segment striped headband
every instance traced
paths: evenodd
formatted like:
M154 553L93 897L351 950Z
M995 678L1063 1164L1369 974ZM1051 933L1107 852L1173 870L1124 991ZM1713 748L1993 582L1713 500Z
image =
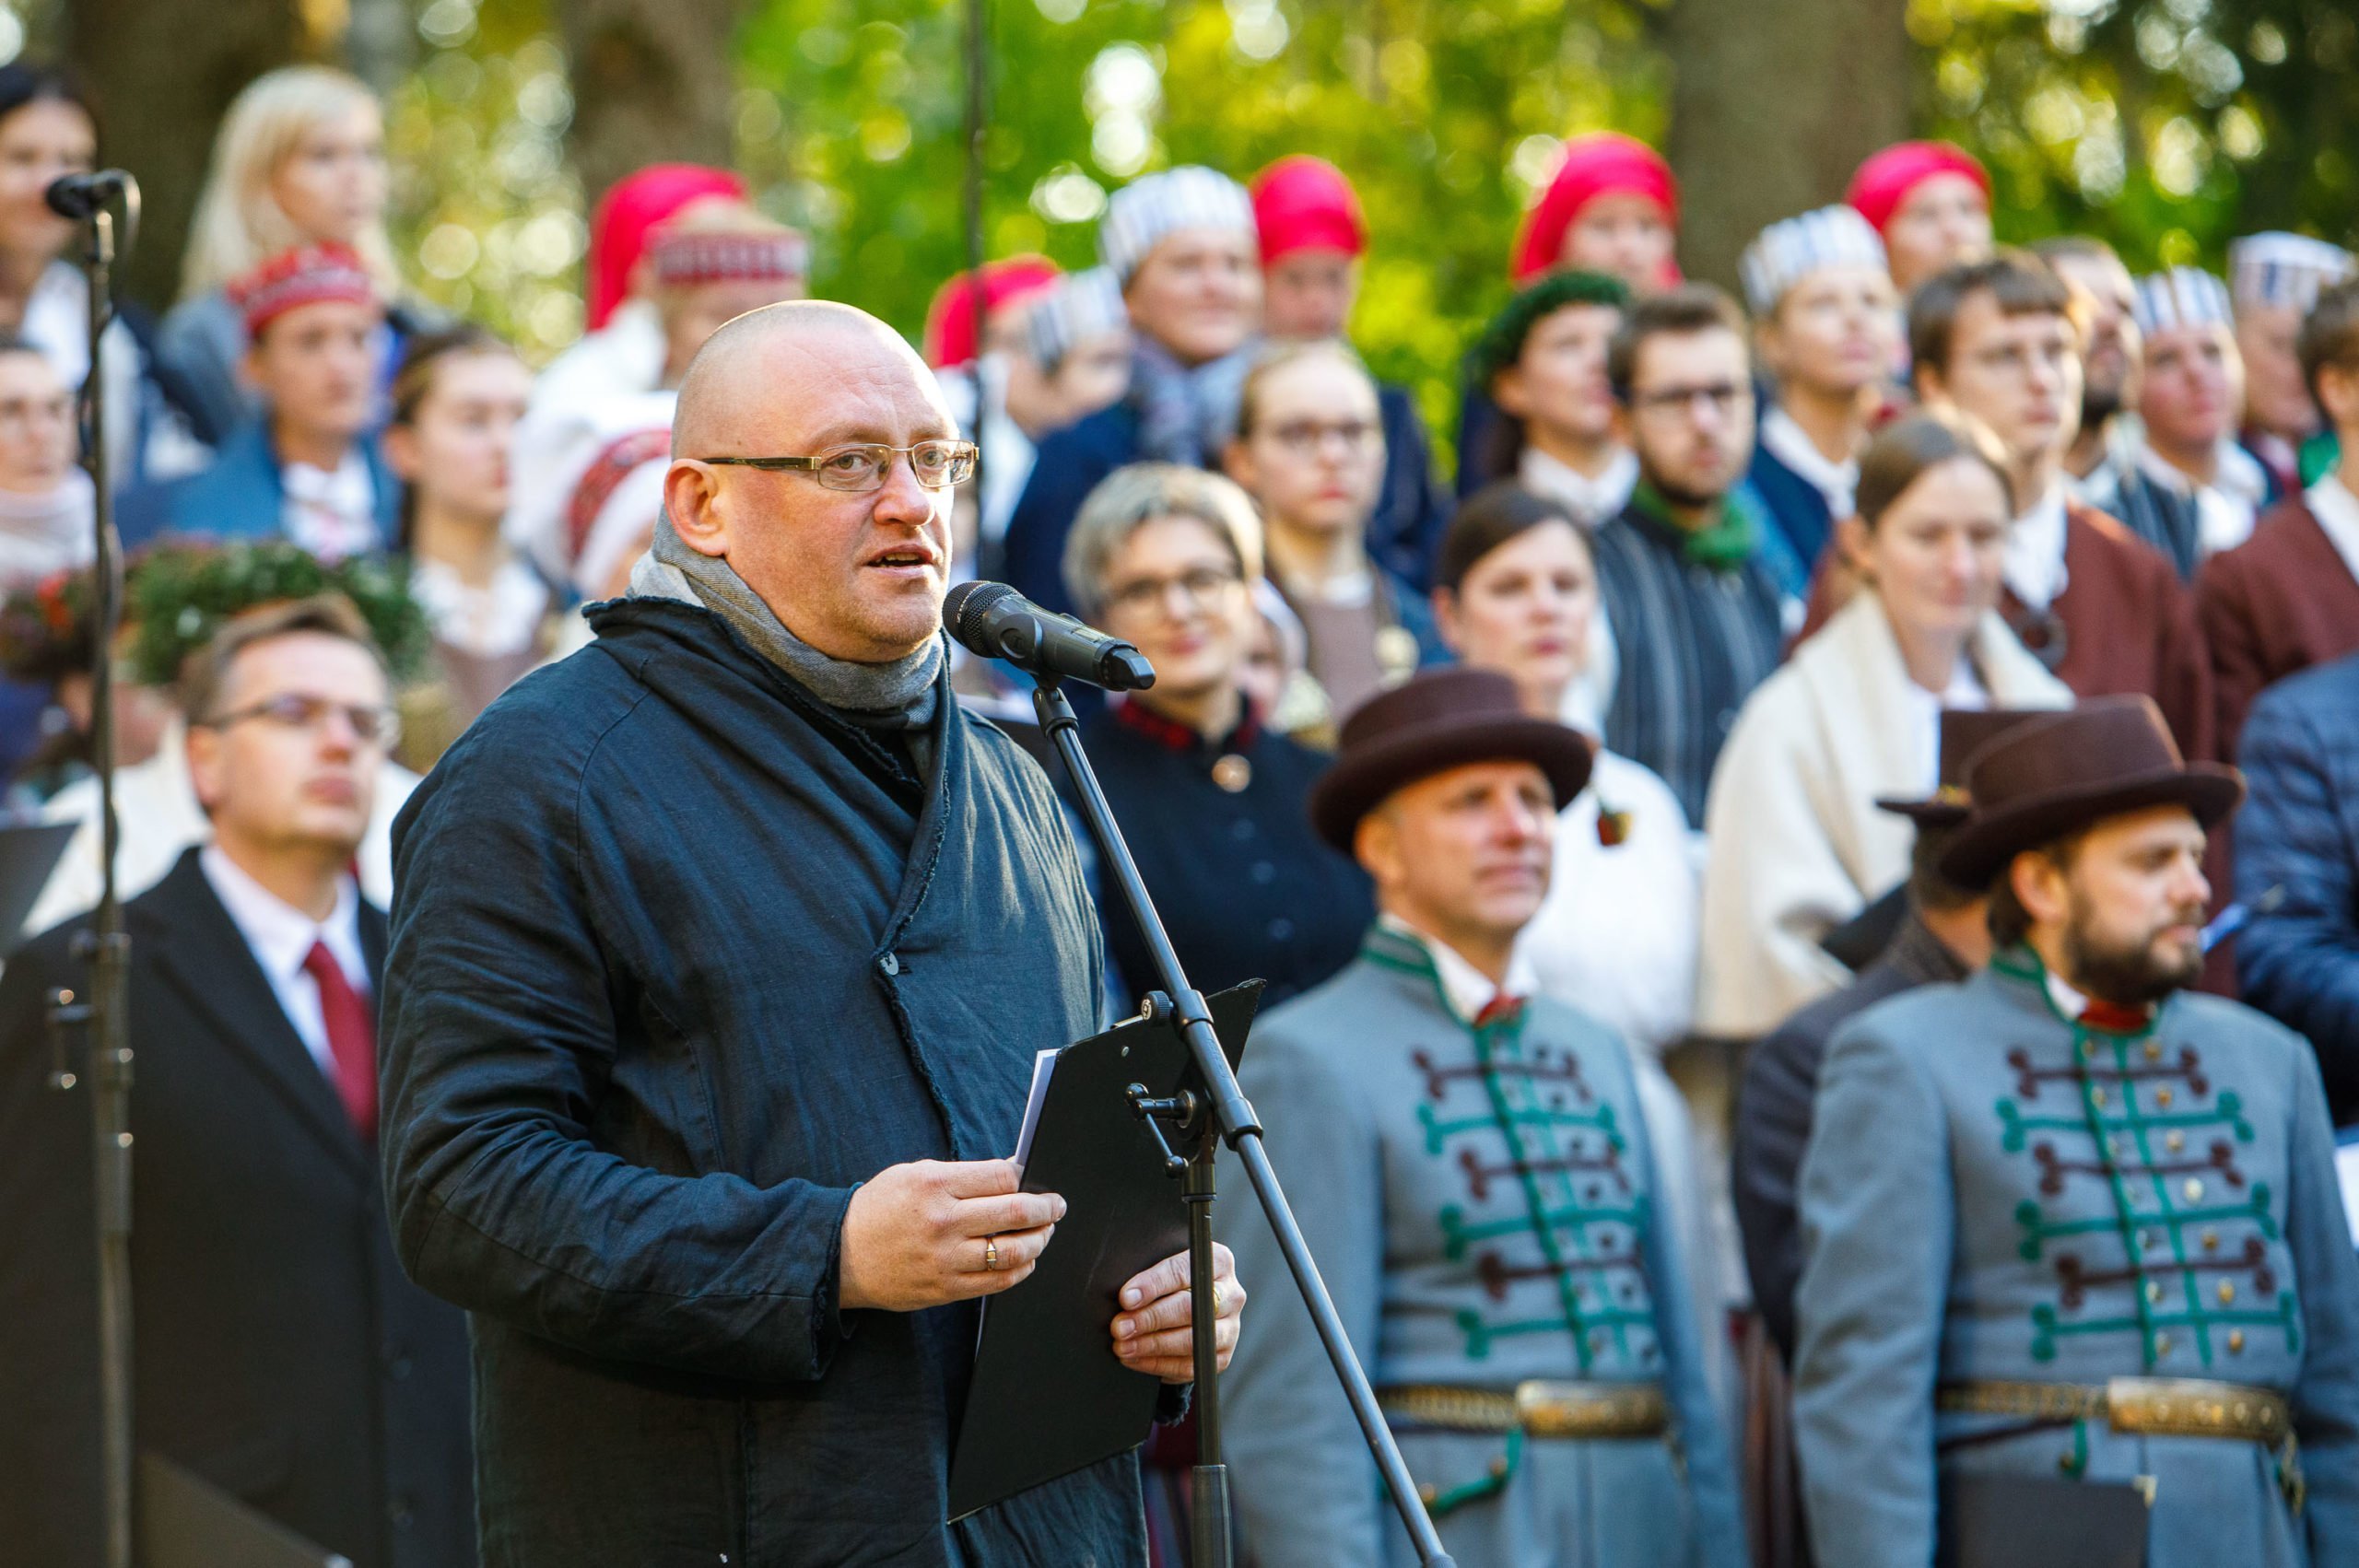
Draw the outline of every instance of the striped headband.
M1883 241L1867 219L1848 205L1827 206L1772 224L1761 232L1740 258L1740 274L1750 309L1756 316L1772 312L1787 292L1811 274L1835 266L1864 266L1884 271L1888 263Z
M657 284L671 288L729 281L786 282L802 280L809 275L810 241L798 231L781 228L777 230L673 232L659 235L648 250Z
M2158 332L2192 327L2233 324L2233 310L2226 286L2214 275L2191 267L2177 267L2136 280L2131 313L2142 333L2150 336Z
M1176 230L1206 228L1239 231L1251 238L1258 234L1251 200L1244 186L1213 170L1191 164L1146 176L1112 193L1097 233L1100 259L1124 287L1156 243Z
M2232 299L2239 308L2291 308L2306 312L2314 305L2320 289L2350 278L2356 269L2352 252L2327 241L2289 232L2272 231L2244 237L2232 242L2227 252Z

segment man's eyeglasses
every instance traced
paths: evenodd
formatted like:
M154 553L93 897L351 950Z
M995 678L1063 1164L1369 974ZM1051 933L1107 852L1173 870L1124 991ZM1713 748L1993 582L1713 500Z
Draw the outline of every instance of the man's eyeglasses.
M1301 457L1314 454L1332 440L1348 453L1355 454L1364 450L1381 429L1378 424L1365 420L1344 420L1331 422L1301 420L1276 425L1268 431L1273 439L1291 453Z
M386 748L396 743L399 733L399 716L390 708L341 703L319 696L289 693L197 722L199 728L222 729L257 718L285 729L318 731L332 715L341 715L359 743Z
M1746 382L1720 381L1700 385L1666 388L1634 393L1632 400L1634 406L1642 413L1672 412L1687 413L1698 401L1707 403L1715 413L1724 416L1732 414L1743 402L1750 402L1753 388Z
M1234 568L1202 567L1170 577L1137 579L1109 590L1108 602L1115 608L1133 614L1143 614L1161 607L1174 588L1180 589L1191 605L1208 605L1223 591L1240 583L1243 579Z
M917 481L925 487L937 488L962 484L973 475L979 452L974 443L959 440L929 440L900 448L879 443L854 443L834 447L814 456L746 457L743 456L707 457L698 461L719 465L737 465L769 471L809 472L823 487L844 492L874 491L884 486L896 458L907 455Z

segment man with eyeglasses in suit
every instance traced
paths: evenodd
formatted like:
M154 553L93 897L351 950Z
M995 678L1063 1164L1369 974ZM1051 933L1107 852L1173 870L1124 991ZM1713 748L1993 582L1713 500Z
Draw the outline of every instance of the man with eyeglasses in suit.
M385 915L361 898L350 867L369 823L377 772L395 731L383 661L349 601L330 595L261 608L228 624L198 658L188 684L188 774L212 829L155 887L124 906L132 1051L134 1398L136 1442L360 1568L434 1568L474 1562L466 1328L462 1316L410 1283L395 1260L376 1171L376 1000L387 943ZM11 960L0 987L0 1537L27 1561L76 1568L100 1560L99 1409L89 1108L82 1094L52 1093L46 1024L53 989L88 990L87 920L53 929Z

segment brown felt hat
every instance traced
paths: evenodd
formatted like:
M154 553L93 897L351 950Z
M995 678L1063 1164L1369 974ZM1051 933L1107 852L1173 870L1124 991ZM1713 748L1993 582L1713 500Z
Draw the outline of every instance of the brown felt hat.
M1456 667L1426 672L1366 701L1344 721L1336 760L1311 790L1308 807L1314 829L1330 844L1350 855L1358 822L1395 791L1414 781L1459 766L1489 761L1518 760L1532 763L1548 778L1560 809L1580 792L1590 774L1596 746L1590 738L1561 723L1524 715L1512 680L1498 672Z
M1966 788L1966 766L1975 751L2022 722L2053 716L2054 709L1977 709L1943 708L1939 717L1937 787L1932 796L1921 799L1877 798L1873 802L1879 809L1911 818L1921 830L1952 827L1969 816L1970 803Z
M1978 748L1967 761L1966 785L1973 807L1939 864L1942 875L1963 887L1986 887L2017 853L2045 846L2107 817L2167 804L2184 805L2207 830L2231 813L2244 799L2244 780L2233 767L2184 762L2157 707L2143 695L2093 698L2076 708L2017 725Z

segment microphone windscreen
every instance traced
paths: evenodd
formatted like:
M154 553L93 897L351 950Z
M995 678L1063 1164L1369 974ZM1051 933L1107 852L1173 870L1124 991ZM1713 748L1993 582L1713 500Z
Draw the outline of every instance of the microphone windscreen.
M978 640L983 637L986 617L1004 600L1018 597L1015 590L1006 584L982 580L974 580L954 586L945 597L943 613L943 624L954 639L978 652L990 652L988 647Z

